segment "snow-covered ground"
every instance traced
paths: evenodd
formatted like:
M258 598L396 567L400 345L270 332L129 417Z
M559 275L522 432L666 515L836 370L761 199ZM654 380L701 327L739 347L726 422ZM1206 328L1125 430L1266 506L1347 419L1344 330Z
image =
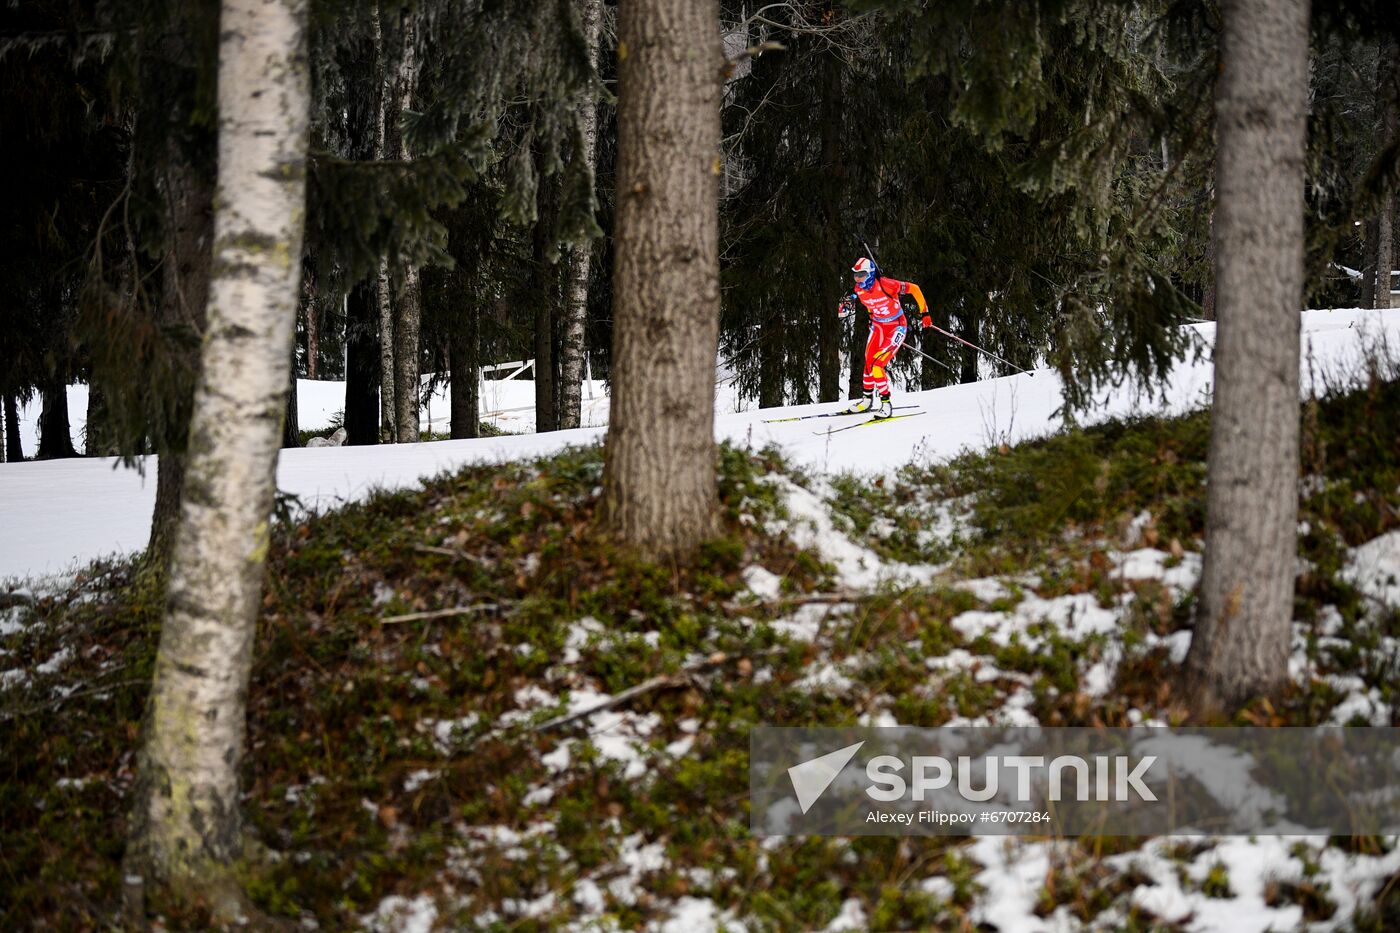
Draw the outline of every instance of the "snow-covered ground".
M830 410L830 404L744 411L728 379L717 382L716 435L722 439L758 447L774 444L810 471L879 471L917 460L949 458L964 449L1025 440L1054 431L1061 424L1054 414L1062 403L1061 382L1052 371L1034 373L902 395L899 403L919 403L924 413L888 424L825 435L826 420L767 423L771 419ZM154 463L148 458L144 476L108 458L0 465L0 578L60 573L99 556L134 551L145 545L154 494ZM586 420L595 426L570 431L418 444L288 450L278 466L278 487L313 508L361 497L372 489L409 486L423 477L471 463L527 458L602 439L608 409L601 382L585 387ZM1400 350L1400 311L1329 310L1305 313L1302 373L1305 393L1320 384L1358 378L1367 355L1381 343ZM1108 393L1092 417L1097 419L1133 414L1182 413L1208 404L1212 380L1208 349L1215 333L1213 323L1191 326L1206 353L1179 366L1159 398L1143 399L1124 389ZM533 428L533 383L517 380L488 382L482 410L507 431ZM299 420L302 428L323 428L343 405L342 383L302 381L299 385ZM75 439L80 441L87 388L77 385L69 391ZM444 430L448 399L439 392L425 411L425 423ZM28 452L34 451L37 408L27 407L21 434Z

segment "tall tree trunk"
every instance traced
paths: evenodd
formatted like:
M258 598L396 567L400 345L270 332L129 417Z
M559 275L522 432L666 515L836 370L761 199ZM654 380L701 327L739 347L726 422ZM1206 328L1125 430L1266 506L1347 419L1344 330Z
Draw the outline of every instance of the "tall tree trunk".
M866 347L870 334L870 319L864 308L858 308L851 318L853 322L851 339L850 366L848 385L848 398L860 398L864 393L863 374Z
M394 365L396 382L394 396L396 411L396 440L401 443L413 443L419 441L420 373L421 279L419 269L410 263L404 270L404 280L396 304Z
M289 383L283 419L282 439L281 444L282 448L301 448L298 412L298 395L295 339L293 339L293 347L291 357Z
M624 0L619 7L618 197L615 240L613 393L611 419L605 447L603 516L623 542L663 557L687 555L718 528L714 399L719 317L718 200L721 89L724 60L718 27L718 0Z
M479 436L479 364L479 311L474 307L468 311L466 325L453 328L449 347L451 378L451 437L455 439Z
M346 394L343 425L347 432L347 445L370 445L378 443L380 407L377 380L379 369L378 338L378 311L376 283L368 278L353 287L346 299Z
M309 70L306 55L306 0L224 0L220 24L218 193L208 325L190 430L188 479L201 493L183 501L136 785L125 871L182 898L205 900L221 920L242 914L245 904L233 868L244 849L238 782L245 727L245 704L266 559L277 457L299 293L309 118Z
M1216 92L1217 134L1217 280L1219 317L1214 355L1215 383L1207 483L1206 543L1197 623L1185 666L1204 707L1233 704L1280 687L1287 679L1296 566L1299 449L1299 327L1302 307L1305 125L1308 85L1309 0L1231 0L1222 6L1224 24Z
M303 294L306 313L307 375L308 380L318 380L320 371L319 363L321 314L322 309L313 266L308 263L303 265Z
M1376 246L1379 237L1378 218L1374 216L1365 222L1365 263L1362 272L1362 287L1359 306L1365 308L1373 308L1374 304L1377 280L1377 265L1378 253Z
M13 463L22 462L24 458L21 439L19 433L18 408L16 396L11 393L5 393L3 399L5 435L5 461Z
M402 282L394 306L394 365L395 377L394 400L396 412L397 441L401 443L419 442L421 291L420 269L415 265L407 262L402 269ZM415 50L415 24L412 11L402 14L404 55L399 64L396 83L395 108L397 157L406 162L412 157L400 123L403 114L411 109L417 85L418 68Z
M557 199L554 195L558 178L544 178L543 143L536 142L533 155L539 188L537 216L532 233L532 261L535 278L528 284L529 300L534 306L534 378L537 433L557 430L558 423L554 391L554 312L559 290L559 270L556 263L550 261Z
M844 189L845 168L841 158L844 101L841 96L843 63L833 52L822 56L821 123L821 162L823 174L832 182L826 187L822 205L826 246L825 252L831 267L830 274L837 277L844 291L849 293L849 276L845 273L850 260L842 246L840 208L841 193ZM829 292L824 289L818 302L818 395L821 402L837 401L841 398L840 381L840 349L844 326L834 309L843 292L833 289Z
M1381 147L1385 146L1396 140L1400 124L1400 49L1393 35L1382 42L1378 61L1377 106L1381 113ZM1389 195L1384 200L1376 221L1375 277L1372 307L1386 310L1391 307L1392 271L1394 267L1394 240L1395 198Z
M60 373L42 387L42 409L38 424L39 441L36 456L38 460L73 458L79 456L72 445L65 378Z
M581 411L584 341L591 270L592 243L570 250L568 258L568 282L563 306L558 366L560 377L557 401L558 426L563 429L576 428L581 425ZM596 170L597 144L597 101L591 94L582 106L580 116L582 148L574 156L588 166L591 176ZM602 0L582 0L582 25L590 62L596 66L600 39L602 16Z
M397 439L397 415L394 319L394 290L388 258L381 256L378 267L376 292L379 327L379 442L394 443ZM376 2L372 12L372 31L375 56L376 94L374 159L385 160L389 155L388 126L392 90L383 35L382 22L383 11Z

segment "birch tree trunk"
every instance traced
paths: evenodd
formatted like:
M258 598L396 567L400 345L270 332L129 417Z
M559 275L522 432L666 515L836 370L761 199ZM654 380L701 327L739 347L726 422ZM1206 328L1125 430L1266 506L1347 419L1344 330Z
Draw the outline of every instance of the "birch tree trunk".
M592 243L570 250L568 273L561 332L559 368L560 376L560 391L557 401L558 425L561 429L578 428L581 423L581 381L583 373L584 336L586 325L592 250ZM576 156L590 166L590 172L596 172L597 132L597 102L591 95L581 108L580 119L583 146ZM596 67L602 20L602 0L582 0L582 24L590 62Z
M718 528L714 394L719 322L718 187L720 172L720 101L723 61L717 0L622 0L619 6L618 192L616 225L614 389L610 427L606 438L603 502L604 520L623 542L662 557L688 555Z
M245 906L230 865L243 852L238 779L245 729L246 696L269 537L269 524L299 291L309 119L309 72L306 54L307 0L223 0L220 25L218 181L208 323L194 405L183 498L139 766L125 873L180 898L200 897L222 917L237 916Z
M397 439L397 413L394 321L392 281L387 257L380 257L378 269L376 294L379 325L379 396L380 402L379 439L380 443L394 443ZM374 159L381 160L388 158L387 131L387 112L391 91L381 21L382 11L376 3L373 10L373 36L377 85Z
M1302 302L1305 126L1308 86L1309 0L1232 0L1222 5L1224 23L1216 97L1218 135L1215 233L1218 325L1214 356L1215 382L1208 470L1206 539L1200 602L1186 669L1203 709L1232 704L1277 689L1287 678L1296 565L1299 440L1299 328Z
M393 331L394 337L394 368L395 376L394 399L396 412L397 442L414 443L420 440L419 425L421 298L421 273L416 265L409 263L403 267L401 286L396 296ZM398 158L406 162L412 157L400 124L402 115L411 108L417 84L414 13L406 12L403 16L403 56L399 65L396 84L396 133Z
M1400 50L1394 37L1388 37L1381 45L1377 69L1377 105L1381 112L1381 137L1379 144L1382 148L1395 140L1400 126ZM1394 267L1394 242L1395 198L1388 195L1381 208L1376 223L1376 251L1373 308L1386 309L1391 307L1392 271Z

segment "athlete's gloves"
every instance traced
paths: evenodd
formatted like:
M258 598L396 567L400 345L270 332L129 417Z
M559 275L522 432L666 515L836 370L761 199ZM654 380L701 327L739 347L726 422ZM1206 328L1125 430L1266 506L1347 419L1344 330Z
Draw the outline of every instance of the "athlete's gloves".
M921 329L930 329L933 327L933 323L929 314L925 313L922 317L921 322Z
M847 295L838 304L838 309L837 313L838 319L844 320L846 318L851 316L856 310L856 299L852 295Z

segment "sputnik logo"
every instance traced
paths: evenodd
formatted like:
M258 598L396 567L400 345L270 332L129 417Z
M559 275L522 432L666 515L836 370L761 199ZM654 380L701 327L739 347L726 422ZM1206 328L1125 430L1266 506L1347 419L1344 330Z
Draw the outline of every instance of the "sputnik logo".
M862 741L788 768L788 772L802 813L806 814L863 745Z

